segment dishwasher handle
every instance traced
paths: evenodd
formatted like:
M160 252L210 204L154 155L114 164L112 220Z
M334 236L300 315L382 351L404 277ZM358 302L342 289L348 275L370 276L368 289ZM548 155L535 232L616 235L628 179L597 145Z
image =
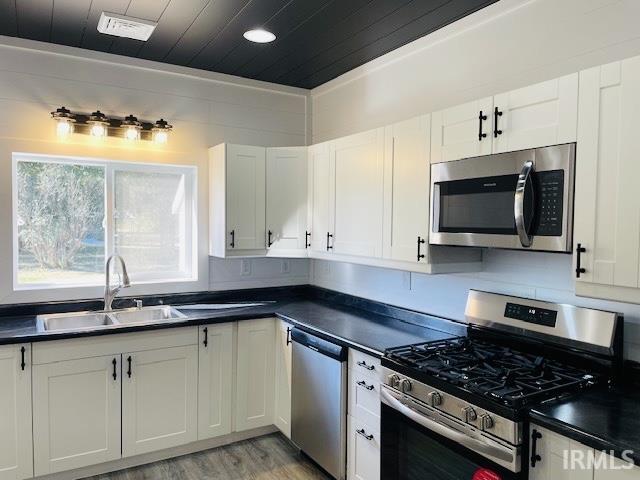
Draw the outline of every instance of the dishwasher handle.
M346 361L347 357L347 348L336 344L301 330L298 328L293 328L291 331L291 340L295 343L308 348L318 353L342 362Z

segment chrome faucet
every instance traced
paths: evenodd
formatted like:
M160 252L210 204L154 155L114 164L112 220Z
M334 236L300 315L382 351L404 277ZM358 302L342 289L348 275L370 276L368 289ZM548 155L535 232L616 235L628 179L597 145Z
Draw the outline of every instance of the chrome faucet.
M120 255L116 254L109 256L106 262L105 272L106 282L105 280L104 303L104 311L112 311L112 303L115 297L121 288L126 288L130 286L130 281L124 260ZM114 288L111 287L110 272L110 267L112 259L116 259L120 262L122 273L121 282Z

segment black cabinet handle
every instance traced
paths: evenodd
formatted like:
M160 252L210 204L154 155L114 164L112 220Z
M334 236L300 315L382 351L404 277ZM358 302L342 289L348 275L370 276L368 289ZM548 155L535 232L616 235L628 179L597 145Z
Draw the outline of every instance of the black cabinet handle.
M480 142L484 138L486 138L487 134L483 132L483 121L487 121L487 117L485 114L484 115L482 110L480 110L479 115L479 129L478 138Z
M370 441L374 439L373 435L369 434L368 435L364 429L357 429L356 432L359 435L363 437L367 440Z
M577 244L576 253L576 278L580 278L582 273L586 273L586 269L582 267L581 266L581 254L586 252L586 248L584 247L579 243Z
M535 429L533 429L531 437L532 441L531 452L531 467L534 468L537 462L541 461L541 456L537 452L537 441L542 438L542 434Z
M417 259L418 263L421 259L425 258L425 255L421 253L421 245L426 243L425 239L424 239L419 236L418 235L417 244Z
M310 244L309 239L311 236L311 232L305 231L305 249L311 247L311 242Z
M287 327L287 333L286 344L287 346L292 343L291 336L291 328L289 327Z
M330 246L330 239L334 238L333 237L333 235L328 232L327 233L327 237L326 250L328 251L334 248L333 247L331 244Z
M369 365L364 361L359 361L358 360L357 365L362 367L366 369L367 370L372 371L376 368L375 367L374 365Z
M114 382L116 379L117 381L117 361L115 358L112 360L113 370L113 374L112 374Z
M21 362L20 367L21 365L21 370L24 371L26 367L26 363L25 358L26 349L23 345L20 350L21 352Z
M231 230L230 234L231 238L230 246L231 248L235 248L235 230Z
M208 329L206 326L203 330L204 336L203 344L205 348L208 347Z
M132 375L132 358L130 355L127 359L128 365L128 367L127 374L130 379Z
M358 381L357 384L358 385L370 391L374 389L375 388L373 384L371 385L366 385L368 384L364 381Z
M503 133L503 131L499 129L498 124L499 124L498 120L503 114L503 112L499 110L500 109L496 106L494 110L494 138L496 138Z
M268 236L267 243L267 247L269 247L273 244L272 239L273 232L270 230L268 230Z

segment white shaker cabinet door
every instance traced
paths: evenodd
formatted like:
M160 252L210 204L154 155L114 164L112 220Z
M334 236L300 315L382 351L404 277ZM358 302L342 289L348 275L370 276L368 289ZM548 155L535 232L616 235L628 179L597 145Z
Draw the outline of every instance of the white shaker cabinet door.
M1 346L0 348L0 480L19 480L32 477L33 473L31 388L31 365L30 344Z
M198 328L200 333L198 378L198 438L201 440L231 433L232 429L233 373L233 357L235 341L234 326L233 322L217 325L208 325Z
M383 181L384 129L381 128L341 138L333 142L333 149L330 167L330 175L334 189L333 226L331 230L330 247L333 253L374 258L382 256L383 194Z
M128 457L189 443L197 440L197 387L198 347L194 345L168 348L123 354L122 420L123 456Z
M275 371L275 399L274 420L275 424L287 438L291 438L291 410L292 360L291 325L281 320L276 320Z
M431 117L431 163L437 163L490 154L492 147L492 121L493 101L492 97L488 97L452 107L433 113Z
M333 207L333 196L332 182L330 168L332 147L330 143L326 142L309 147L309 168L311 172L311 192L309 192L309 200L311 203L311 223L310 240L311 250L315 252L327 252L329 245L330 225L333 221L332 209Z
M267 244L270 254L274 254L280 251L285 254L298 252L305 254L305 234L307 222L307 147L290 147L288 148L268 148L266 155L266 214Z
M493 141L493 153L499 153L566 143L576 142L578 113L578 73L569 75L494 96L494 109L491 113L492 126L489 134Z
M242 431L274 424L275 378L275 321L272 317L267 319L245 320L238 322L237 361L236 398L235 406L236 410L236 419L235 426L237 431Z
M535 425L531 425L531 436L536 435L535 443L535 453L533 439L531 442L529 455L523 456L523 461L528 461L535 454L537 459L534 466L529 465L529 480L593 480L593 468L586 463L584 468L566 468L572 455L585 459L594 453L592 449L561 435Z
M580 254L574 250L574 268L583 269L576 273L576 294L640 303L639 288L640 264L640 198L637 180L640 176L640 138L637 127L637 117L640 110L640 56L627 60L589 69L580 73L580 115L577 150L574 235L574 249L581 248Z
M347 454L348 472L348 476L349 480L380 480L380 450L381 442L379 429L374 428L349 414L348 421L348 450Z
M86 358L33 366L33 426L35 475L39 476L101 463L121 458L121 355Z
M228 144L226 155L226 225L230 249L241 250L264 249L266 245L265 216L265 205L266 201L265 192L266 185L265 172L266 167L265 148L259 147Z

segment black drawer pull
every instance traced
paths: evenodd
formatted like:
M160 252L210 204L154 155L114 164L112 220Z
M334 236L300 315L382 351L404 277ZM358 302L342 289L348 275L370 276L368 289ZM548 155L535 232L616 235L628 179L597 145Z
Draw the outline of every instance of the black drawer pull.
M132 375L132 358L130 355L127 359L128 365L128 367L127 374L130 379Z
M483 132L483 121L487 121L487 116L483 114L483 110L480 110L479 115L479 129L478 138L480 142L484 138L486 138L487 134Z
M330 239L334 238L333 237L333 235L328 232L327 231L327 235L326 250L328 251L334 248L333 247L331 244L330 246Z
M113 370L113 374L112 374L114 382L116 379L117 381L117 361L115 358L112 360Z
M504 132L498 128L499 119L503 114L504 113L497 108L499 107L495 107L494 112L494 138L496 138Z
M576 278L580 278L582 274L586 273L586 269L582 267L581 266L581 254L586 252L586 248L584 247L579 243L577 244L576 253Z
M272 239L273 233L271 230L268 230L268 236L267 243L267 247L271 247L271 246L273 243Z
M289 327L287 327L287 331L286 344L287 346L292 343L291 336L291 328Z
M368 435L364 429L358 429L357 428L356 433L364 438L369 441L372 441L374 437L373 435L369 434Z
M358 380L357 385L361 386L367 390L371 391L372 390L375 388L374 385L367 385L367 383L363 381L359 381Z
M531 452L531 457L530 459L532 468L535 468L536 463L542 460L540 455L537 452L537 441L542 438L542 434L535 429L533 429L531 437L532 441Z
M235 230L231 230L230 234L231 238L230 246L231 248L235 248Z
M421 245L426 243L426 240L418 236L417 243L417 259L418 263L421 259L425 258L425 255L421 253Z
M21 370L24 371L26 367L26 363L25 358L26 349L23 345L20 350L21 352L21 362L20 367L21 365Z
M371 365L369 365L364 361L359 361L358 360L357 365L362 367L370 371L371 371L375 370L375 366Z
M208 329L206 326L203 330L204 336L203 344L205 348L208 347Z
M311 232L305 231L305 249L311 247L311 242L310 244L309 239L311 236Z

